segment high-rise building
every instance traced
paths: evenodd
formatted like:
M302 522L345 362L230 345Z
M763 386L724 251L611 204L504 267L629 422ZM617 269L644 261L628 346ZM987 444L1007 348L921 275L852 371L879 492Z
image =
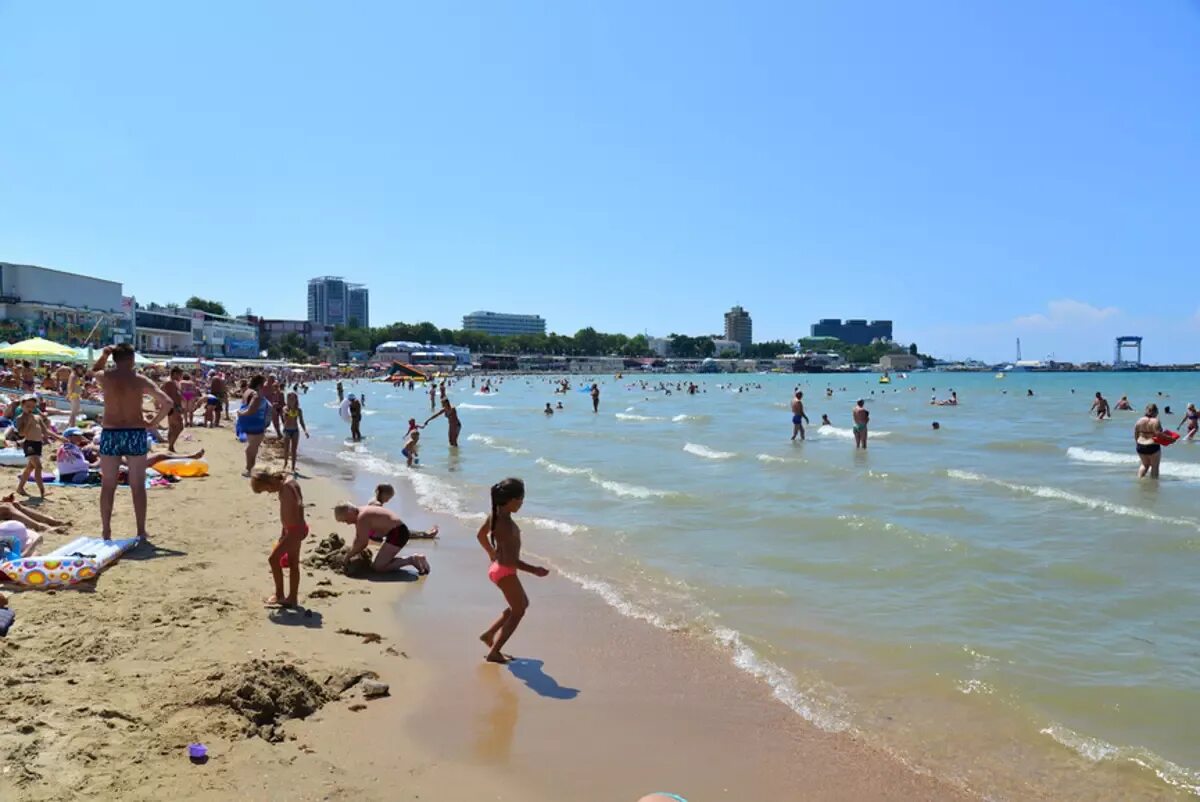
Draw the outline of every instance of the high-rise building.
M726 340L736 341L744 349L752 344L752 320L750 314L739 305L733 307L724 316L724 331Z
M477 311L463 316L463 329L467 331L478 331L499 336L505 336L527 334L546 334L546 324L543 318L537 315L497 313L488 311Z
M311 279L308 284L308 321L328 326L347 325L353 321L362 327L369 327L369 292L365 285L349 284L341 277L326 276Z
M875 340L888 341L892 340L893 324L891 320L876 320L868 322L864 319L848 319L844 321L838 319L823 319L810 327L812 337L833 337L847 344L868 345Z
M355 324L362 328L369 328L369 292L365 285L348 285L347 316L347 324Z

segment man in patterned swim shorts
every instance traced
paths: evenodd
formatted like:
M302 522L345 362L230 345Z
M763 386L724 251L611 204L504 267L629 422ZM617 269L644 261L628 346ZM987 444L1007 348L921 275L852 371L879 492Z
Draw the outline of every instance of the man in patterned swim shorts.
M105 540L111 539L111 520L122 459L128 464L128 479L134 506L138 538L148 538L146 530L147 499L145 481L148 447L147 429L157 427L173 406L171 398L149 379L134 371L134 349L128 343L106 347L93 367L104 393L104 408L99 451L102 477L101 496L102 535ZM145 396L150 396L156 406L156 414L147 421L143 407ZM115 365L114 369L106 372L107 363L111 355Z

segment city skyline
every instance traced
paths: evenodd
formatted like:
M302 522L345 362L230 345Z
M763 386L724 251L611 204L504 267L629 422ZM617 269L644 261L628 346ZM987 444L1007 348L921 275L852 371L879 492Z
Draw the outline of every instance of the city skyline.
M364 1L354 13L268 1L248 6L219 1L202 8L172 5L147 15L132 7L80 5L67 15L38 4L6 4L0 21L12 35L1 53L0 103L10 111L0 135L2 258L120 280L144 298L213 297L271 318L303 318L302 303L280 288L332 271L373 286L372 323L422 318L451 329L469 309L539 309L562 331L709 331L707 319L736 300L755 313L756 340L794 339L821 317L897 320L895 338L947 356L1006 360L1021 336L1028 356L1108 360L1116 335L1142 334L1147 361L1184 361L1200 328L1200 304L1190 292L1131 293L1131 282L1146 271L1164 285L1186 276L1200 251L1195 219L1200 172L1191 108L1200 69L1200 14L1194 3L1142 5L1106 0L1066 0L1048 7L1030 0L981 7L760 3L738 10L678 4L560 4L549 12L471 4L471 12Z

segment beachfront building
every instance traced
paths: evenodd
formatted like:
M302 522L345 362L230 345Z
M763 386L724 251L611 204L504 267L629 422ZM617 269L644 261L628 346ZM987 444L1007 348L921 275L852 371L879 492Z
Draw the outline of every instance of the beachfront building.
M141 352L182 356L253 358L259 356L259 325L251 320L170 305L149 304L144 307L135 304L135 348Z
M305 320L271 319L259 318L257 322L259 330L259 337L261 346L275 345L292 335L298 336L305 346L313 346L322 351L332 347L332 329L326 325Z
M326 276L311 279L308 283L308 309L307 320L330 327L351 325L364 328L369 326L369 291L365 285L348 283L343 277Z
M823 319L810 326L810 333L813 338L823 337L834 338L846 344L869 345L875 341L891 341L893 336L893 323L889 320L876 320L868 322L864 319L848 319L843 322L841 319Z
M899 371L911 371L921 366L921 362L920 358L908 353L895 353L882 356L880 360L879 367L884 370Z
M477 311L463 316L463 330L481 332L497 336L507 336L546 333L546 322L540 315L498 313L487 311Z
M752 343L752 320L750 314L739 305L733 307L724 316L724 324L725 340L738 342L741 347L749 347Z
M0 262L0 339L12 341L38 336L68 345L81 346L86 341L99 345L132 340L133 330L128 307L123 296L121 283L32 265Z

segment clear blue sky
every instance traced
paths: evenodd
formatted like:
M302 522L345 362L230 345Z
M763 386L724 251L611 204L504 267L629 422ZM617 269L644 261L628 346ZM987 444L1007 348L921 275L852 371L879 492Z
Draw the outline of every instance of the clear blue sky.
M425 320L454 328L471 309L541 313L554 331L716 332L729 305L740 303L753 313L756 339L795 338L821 317L892 318L899 338L941 355L1005 358L1021 335L1027 356L1108 359L1114 334L1142 333L1149 360L1197 359L1200 318L1200 4L1192 0L994 0L990 2L556 2L552 3L252 2L0 2L0 258L120 279L140 301L181 300L195 293L270 316L304 317L306 279L327 273L370 284L373 323Z

